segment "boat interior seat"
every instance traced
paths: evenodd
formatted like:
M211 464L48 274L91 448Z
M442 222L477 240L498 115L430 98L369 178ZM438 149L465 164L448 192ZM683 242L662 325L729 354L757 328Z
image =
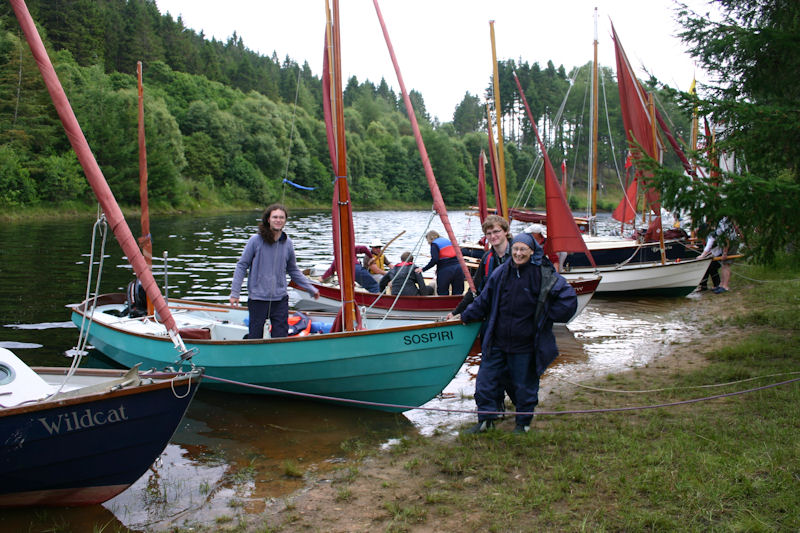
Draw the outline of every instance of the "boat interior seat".
M178 334L184 339L194 339L211 340L211 332L209 327L204 327L200 328L194 327L184 327L178 329Z
M216 323L210 327L210 338L213 340L242 340L249 330L245 325Z

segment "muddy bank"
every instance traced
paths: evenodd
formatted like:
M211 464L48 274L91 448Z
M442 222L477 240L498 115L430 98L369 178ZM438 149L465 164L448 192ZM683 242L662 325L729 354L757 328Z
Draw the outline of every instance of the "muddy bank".
M418 466L422 456L412 445L401 450L384 448L359 460L350 460L329 475L308 476L306 487L288 496L271 500L263 513L246 516L247 531L263 530L265 526L277 531L309 530L314 531L360 531L385 530L392 522L395 513L391 501L419 501L420 505L425 505L423 494L430 494L437 486L453 482L431 466ZM707 364L705 352L732 340L721 331L710 326L715 319L729 314L736 308L737 294L731 293L724 296L725 300L708 293L691 296L670 319L683 324L680 335L666 334L648 343L649 349L636 348L639 357L636 362L628 361L627 366L614 368L610 373L634 373L645 390L649 381L665 377L669 379ZM586 369L583 375L565 371L548 373L543 377L539 409L545 411L569 410L572 395L585 390L580 387L580 382L591 382L596 386L604 386L597 380L610 372ZM463 529L465 518L459 508L453 508L451 516L437 516L435 524L425 523L408 530L419 531L443 531ZM438 429L430 438L437 439L444 446L456 439L457 427ZM610 396L601 401L607 408L635 404L638 399ZM544 417L534 420L532 431L544 428L552 418ZM498 425L501 431L512 431L514 420L505 420ZM476 481L468 477L459 481L467 487Z

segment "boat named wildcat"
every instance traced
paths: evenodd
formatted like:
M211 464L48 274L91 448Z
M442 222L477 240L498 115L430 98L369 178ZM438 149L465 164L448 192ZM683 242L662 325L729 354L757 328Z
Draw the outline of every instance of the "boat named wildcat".
M55 417L44 417L38 419L48 431L50 435L61 433L63 421L65 431L68 432L122 421L128 419L123 404L117 409L110 409L106 411L96 411L89 408L85 409L81 415L78 411L73 411L69 413L62 413Z

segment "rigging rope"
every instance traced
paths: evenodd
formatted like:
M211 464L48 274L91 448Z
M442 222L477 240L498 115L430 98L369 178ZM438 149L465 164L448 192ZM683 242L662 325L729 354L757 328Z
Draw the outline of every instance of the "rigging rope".
M800 372L787 372L785 373L779 373L738 380L724 383L689 386L683 386L663 388L643 390L630 390L608 389L590 386L575 382L555 376L554 378L572 385L594 391L625 394L634 394L645 393L662 392L676 390L714 388L753 381L765 378L800 374Z
M519 201L528 185L531 177L535 173L536 177L534 181L531 185L525 200L521 205L527 206L530 197L533 192L539 176L544 165L544 158L538 153L536 158L532 164L527 174L525 179L516 196L512 205L516 206L520 205ZM572 76L569 80L569 85L565 95L555 116L551 123L552 124L550 128L551 132L556 132L561 123L568 98L572 88L575 84L580 69L575 69Z
M390 307L382 317L377 327L380 328L383 324L396 305L409 278L413 270L409 268L400 290L394 299ZM425 230L420 233L420 237L413 248L413 257L417 257L422 245L422 242L431 224L433 219L437 214L435 210L433 210L426 225ZM372 310L379 300L383 297L384 293L382 291L369 307L362 310L363 315L366 316L367 312ZM391 284L387 284L387 287L391 287Z
M298 75L296 85L296 92L294 104L291 124L289 145L284 176L282 183L282 188L281 203L284 203L286 189L284 185L288 182L297 188L297 185L288 180L289 165L291 158L291 151L293 143L293 138L295 118L299 93L301 77L301 71L298 67Z
M89 267L85 295L83 302L84 306L77 344L72 350L66 351L67 355L72 355L72 362L63 381L55 392L51 396L59 393L74 374L79 366L83 356L87 354L86 347L88 343L88 333L93 321L93 316L99 292L105 254L105 247L108 230L106 218L98 206L98 217L93 227L89 259ZM94 258L98 229L102 237L98 265L98 274L93 298L91 294L91 283L93 274ZM89 312L90 298L93 311Z

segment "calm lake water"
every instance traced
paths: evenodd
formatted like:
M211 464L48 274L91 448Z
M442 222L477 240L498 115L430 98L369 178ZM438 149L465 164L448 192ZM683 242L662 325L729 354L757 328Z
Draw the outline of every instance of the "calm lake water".
M453 432L475 418L472 414L419 411L391 414L285 398L215 393L201 388L178 431L156 465L127 491L103 505L84 508L5 510L0 514L0 531L45 530L89 531L106 525L112 530L163 530L193 522L212 524L219 517L263 511L267 505L303 487L304 481L293 473L321 477L361 447L377 448L405 435ZM0 343L31 365L69 366L64 352L77 342L77 329L72 326L65 304L82 301L86 290L93 220L4 223L0 230ZM574 381L649 363L674 343L685 342L697 333L684 319L696 296L677 299L594 299L569 326L556 331L561 355L542 380L542 399L564 379ZM152 219L156 280L164 282L163 252L168 252L168 296L227 302L233 268L247 240L256 230L261 213L253 211L221 215L156 217ZM413 251L419 265L429 259L423 236L430 228L445 234L440 221L424 211L372 211L354 213L357 245L379 237L384 243L401 234L385 254L395 262L405 250ZM331 226L329 212L291 212L287 229L295 244L300 269L329 264L332 259ZM468 410L475 408L471 398L478 361L468 361L442 395L427 406ZM100 292L122 292L134 276L111 234L105 248ZM478 219L465 212L453 212L449 215L458 239L477 240L481 234ZM87 366L110 366L111 362L94 353L83 363ZM514 223L511 232L521 231L523 224ZM138 236L138 220L129 219Z

